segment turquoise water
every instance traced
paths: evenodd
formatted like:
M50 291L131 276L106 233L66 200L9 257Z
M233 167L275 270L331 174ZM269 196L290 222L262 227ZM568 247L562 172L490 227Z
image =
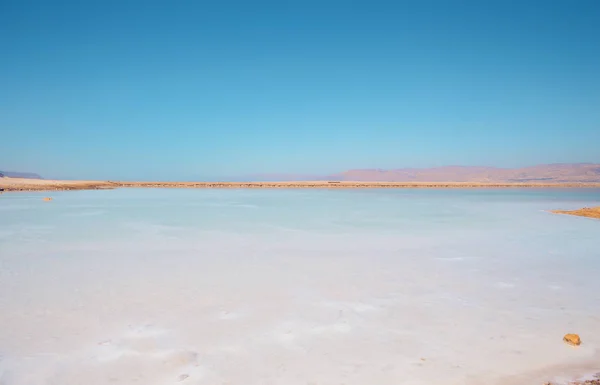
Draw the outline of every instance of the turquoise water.
M0 384L267 384L503 384L542 379L559 379L600 370L600 220L549 214L547 210L600 205L600 190L204 190L128 189L124 190L5 194L0 196ZM578 348L567 347L560 339L567 332L579 333L584 343ZM40 200L50 193L53 202Z

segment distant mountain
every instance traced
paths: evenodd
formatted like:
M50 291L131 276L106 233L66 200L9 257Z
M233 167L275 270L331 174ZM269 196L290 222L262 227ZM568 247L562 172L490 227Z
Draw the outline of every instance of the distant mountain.
M303 174L286 174L282 173L280 174L259 174L253 175L246 177L240 178L236 178L236 181L256 181L260 182L285 181L317 181L328 180L332 178L328 176L323 176Z
M241 178L230 178L230 181L320 181L326 180L335 181L378 181L401 182L455 182L524 183L571 183L575 182L586 183L600 183L600 164L586 163L564 163L560 164L549 164L518 168L505 168L474 166L449 166L426 168L372 169L355 169L331 175L287 174L258 174ZM43 179L39 174L25 172L18 172L0 171L0 176L34 179Z
M0 177L10 177L17 178L38 179L44 179L39 175L34 173L24 172L16 172L4 171L0 171Z
M360 181L386 181L409 182L531 182L600 182L600 164L582 163L575 164L550 164L519 168L504 168L469 166L450 166L430 168L405 168L388 170L378 169L358 169L346 171L331 177L332 180Z

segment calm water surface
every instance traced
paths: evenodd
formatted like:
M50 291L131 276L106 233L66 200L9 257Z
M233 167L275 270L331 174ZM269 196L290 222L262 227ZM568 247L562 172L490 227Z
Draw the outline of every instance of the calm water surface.
M545 210L600 205L600 190L363 190L341 191L313 190L128 190L51 193L53 202L42 202L44 194L26 193L0 195L0 385L186 384L277 385L514 384L600 371L600 221L552 214ZM560 341L566 332L580 333L584 345L571 349Z

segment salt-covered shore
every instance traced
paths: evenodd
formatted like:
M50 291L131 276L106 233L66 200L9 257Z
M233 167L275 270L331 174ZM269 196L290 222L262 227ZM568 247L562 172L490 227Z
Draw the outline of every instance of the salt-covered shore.
M600 371L597 328L598 288L595 246L597 222L553 215L546 210L552 207L570 209L599 204L594 190L505 191L314 191L125 189L52 194L56 204L40 202L46 194L4 194L0 260L6 273L0 281L1 333L0 383L22 385L24 376L50 377L72 383L101 384L116 372L126 378L142 373L189 383L203 375L243 376L247 383L262 383L255 367L287 384L308 372L328 384L348 375L346 384L362 384L359 377L379 383L393 383L391 379L412 379L414 383L536 385L599 384L594 375ZM582 346L570 346L560 341L565 333L580 333ZM55 357L38 352L57 352ZM75 382L70 374L83 376Z

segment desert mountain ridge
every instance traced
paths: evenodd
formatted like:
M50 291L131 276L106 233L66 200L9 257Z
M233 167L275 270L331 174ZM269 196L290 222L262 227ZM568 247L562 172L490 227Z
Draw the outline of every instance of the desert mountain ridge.
M353 169L339 173L327 175L289 174L282 173L274 174L257 174L223 181L245 182L254 181L258 182L277 181L346 181L369 182L461 182L484 183L600 183L600 163L559 163L557 164L547 164L518 168L508 168L477 166L446 166L426 168L371 169ZM28 172L16 172L0 171L0 177L35 179L43 179L39 174Z
M547 164L518 168L506 168L487 166L446 166L426 168L371 169L353 169L339 173L327 175L270 174L260 174L245 178L246 181L348 181L375 182L463 182L486 183L600 183L600 164L592 163L559 163L555 164Z
M518 168L507 168L472 166L448 166L428 168L404 168L387 170L379 169L358 169L350 170L331 176L331 179L346 181L367 181L412 182L471 182L492 183L496 182L509 183L534 183L538 182L549 183L563 183L570 182L593 183L600 182L600 164L590 163L562 163L558 164L549 164Z

